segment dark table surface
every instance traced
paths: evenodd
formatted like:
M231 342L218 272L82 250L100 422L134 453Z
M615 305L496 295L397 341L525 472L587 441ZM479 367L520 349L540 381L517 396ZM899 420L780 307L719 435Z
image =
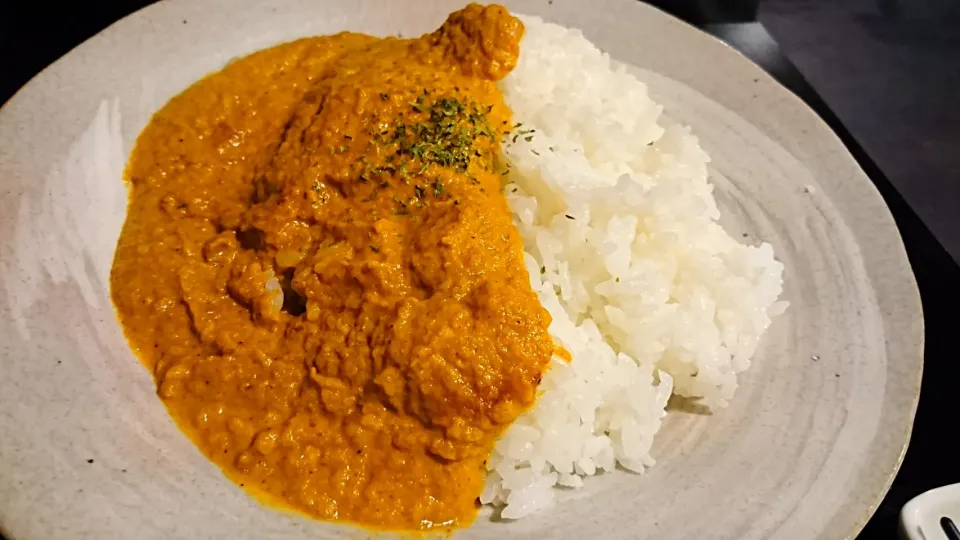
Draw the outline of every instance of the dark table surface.
M900 229L921 293L926 322L926 347L923 386L912 442L894 484L859 539L895 539L899 509L911 498L929 489L960 481L960 463L941 435L956 408L953 385L960 381L960 367L952 341L951 308L960 304L960 215L960 107L954 103L960 93L960 0L760 0L704 0L649 0L653 4L679 16L741 50L809 104L837 132L883 195ZM65 4L53 10L23 2L0 2L0 103L4 102L27 80L67 51L121 17L151 2L147 0L115 0Z

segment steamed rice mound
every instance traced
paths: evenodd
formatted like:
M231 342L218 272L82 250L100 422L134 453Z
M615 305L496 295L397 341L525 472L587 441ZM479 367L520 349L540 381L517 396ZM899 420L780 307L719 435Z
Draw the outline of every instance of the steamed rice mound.
M645 85L617 66L579 33L532 17L522 17L527 28L517 68L499 84L518 124L504 150L511 167L504 190L525 245L525 259L533 288L553 318L549 333L572 354L572 361L555 358L542 382L539 403L504 434L487 464L489 472L481 503L502 506L502 518L516 519L552 504L556 485L579 488L585 476L621 467L640 473L655 463L649 452L671 394L694 398L711 409L724 408L735 394L738 374L748 369L762 334L787 303L776 301L782 291L783 265L775 260L771 245L747 246L736 241L718 225L719 213L708 179L709 158L687 128L660 121L662 108L650 100Z

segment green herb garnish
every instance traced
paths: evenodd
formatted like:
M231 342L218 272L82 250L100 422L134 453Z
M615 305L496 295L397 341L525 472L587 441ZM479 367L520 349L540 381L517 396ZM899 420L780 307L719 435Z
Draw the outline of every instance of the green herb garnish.
M489 125L486 114L483 110L492 110L489 106L481 110L476 104L466 103L452 97L437 97L431 101L426 98L430 94L426 90L410 105L415 111L425 113L428 117L421 122L409 124L399 117L394 123L391 136L388 129L387 137L382 142L387 145L396 144L395 155L421 161L420 175L424 173L431 163L451 168L461 173L466 172L473 158L483 159L484 155L474 146L475 140L480 136L492 137L493 132Z

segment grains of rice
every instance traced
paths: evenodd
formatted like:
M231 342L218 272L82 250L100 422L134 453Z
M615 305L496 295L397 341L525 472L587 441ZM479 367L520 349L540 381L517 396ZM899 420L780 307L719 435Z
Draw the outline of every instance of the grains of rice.
M533 287L552 316L551 335L573 355L571 363L556 358L542 382L539 402L504 434L488 462L488 478L480 502L502 507L502 518L517 519L552 504L556 485L578 488L584 485L583 477L620 467L640 473L655 463L649 452L671 394L697 398L708 408L723 408L734 395L738 374L747 369L763 332L787 304L779 301L783 269L769 245L751 246L738 243L718 225L719 214L707 176L708 157L687 128L659 124L662 108L649 99L645 85L621 69L578 32L528 17L518 66L500 85L524 136L506 139L505 153L512 167L504 190L525 243L526 263Z

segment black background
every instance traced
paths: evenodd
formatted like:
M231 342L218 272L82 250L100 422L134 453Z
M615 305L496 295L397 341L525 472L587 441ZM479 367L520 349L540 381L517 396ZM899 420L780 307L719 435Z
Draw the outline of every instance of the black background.
M902 4L896 0L763 0L758 4L751 0L650 0L654 4L729 42L771 73L803 99L835 129L879 189L899 225L921 292L926 322L926 348L923 387L911 446L889 493L859 537L863 539L895 539L899 509L911 498L933 487L960 482L960 461L940 434L958 425L954 419L956 386L960 381L960 371L950 314L960 303L960 269L940 243L950 246L955 256L960 256L960 180L960 109L953 100L960 98L960 4L952 0L916 0ZM47 8L23 2L0 2L0 104L48 64L116 20L152 2L141 0L112 0L69 3ZM901 55L901 62L878 62L877 55ZM867 65L859 76L852 67ZM863 106L864 96L874 99Z

